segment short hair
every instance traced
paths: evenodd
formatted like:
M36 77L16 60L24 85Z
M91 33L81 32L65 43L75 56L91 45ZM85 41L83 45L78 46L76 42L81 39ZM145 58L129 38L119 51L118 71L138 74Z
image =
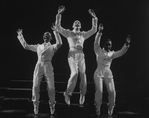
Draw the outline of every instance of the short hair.
M46 40L50 40L51 38L51 33L49 32L45 32L43 36L44 41L46 38Z
M73 28L76 27L76 26L80 28L81 28L81 22L79 20L75 20L73 24ZM77 26L77 25L78 25L79 26Z
M105 50L109 50L109 45L111 49L112 45L112 42L109 38L104 44L104 48Z

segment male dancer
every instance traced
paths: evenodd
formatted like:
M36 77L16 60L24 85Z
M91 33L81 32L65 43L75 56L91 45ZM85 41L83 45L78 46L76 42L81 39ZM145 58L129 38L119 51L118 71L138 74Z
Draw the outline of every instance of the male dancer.
M102 102L103 83L104 82L108 91L109 96L108 97L109 104L108 105L108 115L112 115L115 104L115 99L116 95L114 83L113 77L112 73L110 69L111 63L114 58L117 58L121 56L127 51L129 47L130 39L129 37L126 38L126 42L122 48L121 50L114 52L116 51L111 51L112 44L111 40L108 40L105 44L103 50L100 46L100 41L102 34L103 27L101 23L99 26L99 30L96 35L94 45L94 50L96 55L97 63L98 66L94 74L94 80L96 88L95 98L95 102L97 115L100 115L100 109Z
M40 88L40 84L43 76L47 77L46 78L49 101L50 110L51 114L54 114L55 108L55 91L54 80L54 76L53 67L51 63L52 57L53 57L55 52L59 49L62 44L62 41L60 36L58 32L54 31L53 32L55 36L56 42L55 44L51 44L50 42L52 39L51 33L47 32L44 33L43 37L44 43L35 45L31 45L27 44L27 43L24 38L22 33L22 29L20 29L16 32L18 33L17 39L18 38L24 49L30 50L34 52L37 52L38 58L38 60L35 67L33 78L32 96L32 99L34 107L34 113L37 114L38 114L39 102L40 93L39 95Z
M58 13L56 16L56 20L55 24L56 26L56 30L66 38L69 44L69 46L68 61L70 67L71 73L70 78L69 78L66 92L64 92L65 101L69 106L70 104L70 97L72 94L76 85L77 80L78 76L78 69L80 73L80 80L81 78L80 87L80 98L79 102L81 106L82 106L85 100L86 89L87 87L86 76L85 71L86 69L84 56L83 49L83 45L84 41L94 34L97 30L97 22L98 20L93 10L90 9L89 12L93 18L92 19L92 29L86 32L84 31L80 31L81 27L81 24L79 20L74 21L73 26L73 30L65 29L61 27L61 14L65 9L64 5L58 8Z

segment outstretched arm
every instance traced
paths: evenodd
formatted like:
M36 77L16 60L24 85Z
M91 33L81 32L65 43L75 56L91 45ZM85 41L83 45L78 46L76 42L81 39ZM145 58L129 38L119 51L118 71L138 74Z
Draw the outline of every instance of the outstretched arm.
M65 30L62 26L61 28L61 20L62 14L61 16L62 12L66 9L65 8L64 6L60 6L58 10L58 14L56 15L56 19L55 23L56 27L56 30L60 33L66 38L68 38L70 33L70 30L66 29Z
M103 25L101 23L99 26L99 31L97 33L95 37L94 46L94 50L96 53L99 48L100 50L100 40L102 35Z
M120 49L122 50L116 51L113 55L113 59L116 58L117 58L125 54L129 48L130 46L130 36L127 36L126 41L126 42L122 48Z
M18 32L18 36L17 37L19 40L24 49L30 50L36 52L37 52L37 45L28 45L25 40L22 33L22 29L18 29L17 34Z
M89 38L91 36L95 33L96 33L97 29L98 18L96 16L93 10L89 9L89 12L93 18L92 19L92 26L91 30L90 30L86 32L84 32L82 33L85 39Z

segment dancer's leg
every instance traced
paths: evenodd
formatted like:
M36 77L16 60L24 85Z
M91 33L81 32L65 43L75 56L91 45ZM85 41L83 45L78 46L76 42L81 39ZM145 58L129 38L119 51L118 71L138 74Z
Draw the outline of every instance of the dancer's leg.
M78 67L79 65L80 77L81 81L80 82L80 100L79 101L80 105L84 105L83 104L85 101L85 96L87 89L87 83L85 70L86 70L85 60L84 57L80 60L82 61L79 61Z
M108 114L111 115L112 115L115 104L116 93L115 89L114 82L113 78L105 78L105 81L108 92L108 102L109 100L108 109Z
M43 74L43 67L39 66L41 65L37 63L34 71L33 80L32 95L32 99L34 107L34 113L37 114L38 114L39 100L40 96L39 91L40 93L40 85Z
M68 60L69 65L71 73L70 77L68 81L66 92L64 92L65 100L65 101L69 106L70 104L70 97L72 94L75 88L78 76L78 68L77 64L72 57L69 57Z
M68 57L68 61L71 73L69 80L68 79L67 90L66 91L68 95L72 95L73 90L74 91L76 84L78 76L78 68L77 64L71 56L69 59Z
M55 99L55 92L54 79L54 75L53 68L51 64L51 62L46 62L45 65L45 74L47 82L47 87L49 99L49 104L51 112L51 114L54 114L55 110L55 102L56 104Z
M102 98L103 88L103 79L96 74L94 74L94 78L95 88L96 93L95 91L95 104L97 115L100 115L100 110L102 102Z

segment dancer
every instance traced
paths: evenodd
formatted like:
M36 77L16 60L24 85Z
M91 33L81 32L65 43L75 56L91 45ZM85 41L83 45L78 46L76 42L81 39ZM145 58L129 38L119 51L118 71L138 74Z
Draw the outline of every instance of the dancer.
M27 43L24 38L22 33L22 29L20 29L16 32L18 33L17 39L18 38L20 42L24 49L30 50L34 52L37 52L38 58L38 60L35 67L33 78L32 96L32 99L34 107L34 113L37 114L38 114L39 105L39 101L40 93L39 95L40 88L40 84L43 76L45 76L45 78L47 82L47 86L49 101L50 110L51 114L54 114L55 108L55 91L54 80L54 76L53 67L51 63L52 57L53 57L55 52L59 49L62 44L62 41L60 36L58 32L54 31L53 32L55 36L56 42L55 44L51 44L50 42L52 39L51 33L47 32L44 33L43 37L44 43L35 45L31 45L27 44Z
M130 45L129 46L130 41L130 37L129 36L126 38L126 42L122 48L121 50L117 51L111 51L112 44L111 40L108 40L105 44L103 50L100 46L100 41L102 34L103 26L101 23L99 26L99 30L96 35L94 45L94 49L96 56L97 61L97 65L98 65L96 70L94 74L94 80L96 89L95 96L95 103L97 115L100 115L100 109L102 102L103 83L104 82L108 91L108 102L109 100L108 107L108 115L112 115L115 104L115 99L116 95L114 83L113 76L111 71L110 68L112 60L121 56L126 53Z
M55 24L56 26L56 30L66 38L69 44L69 46L68 61L71 72L70 77L68 81L67 88L65 92L64 93L65 101L69 106L70 104L70 97L72 94L76 85L77 80L78 76L78 71L79 69L80 79L81 79L80 84L80 97L79 102L81 106L82 106L85 100L85 96L86 92L87 84L85 71L86 69L84 56L83 49L83 45L84 41L94 34L97 30L97 22L98 20L93 10L89 9L89 12L93 18L92 19L92 29L86 32L84 31L80 31L81 27L81 24L79 20L74 21L73 26L73 30L65 29L61 27L61 14L65 9L64 5L58 8L58 13L56 16L56 20Z

